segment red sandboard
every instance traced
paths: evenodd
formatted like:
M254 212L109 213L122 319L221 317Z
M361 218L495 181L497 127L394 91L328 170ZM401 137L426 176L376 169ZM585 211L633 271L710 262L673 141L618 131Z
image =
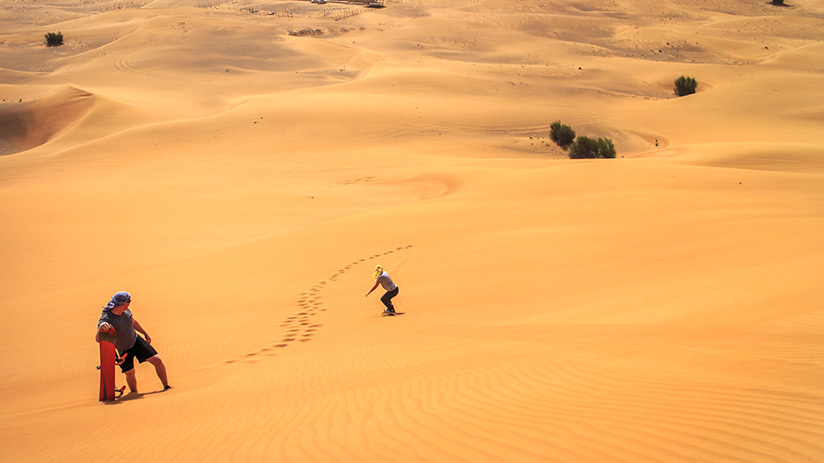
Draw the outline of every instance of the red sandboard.
M116 400L115 371L116 360L115 335L113 327L109 332L100 331L99 335L100 357L100 388L99 401Z

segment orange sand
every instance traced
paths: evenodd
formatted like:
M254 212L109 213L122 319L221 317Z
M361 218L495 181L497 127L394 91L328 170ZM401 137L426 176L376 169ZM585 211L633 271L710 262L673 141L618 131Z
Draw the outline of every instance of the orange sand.
M588 0L391 1L381 10L337 3L155 0L4 0L0 12L0 321L3 327L0 362L0 462L15 462L553 462L824 462L824 282L824 7L819 0L790 0L784 9L762 1ZM163 394L151 365L138 366L139 393L109 406L97 402L97 347L92 338L101 307L119 289L133 292L133 310L165 360L175 390ZM558 119L582 135L610 137L619 151L616 160L572 161L548 139L548 125ZM401 287L396 318L380 318L380 291L364 299L374 264L381 263ZM698 94L675 98L672 81L682 74L698 79ZM47 49L42 34L62 31L66 45Z

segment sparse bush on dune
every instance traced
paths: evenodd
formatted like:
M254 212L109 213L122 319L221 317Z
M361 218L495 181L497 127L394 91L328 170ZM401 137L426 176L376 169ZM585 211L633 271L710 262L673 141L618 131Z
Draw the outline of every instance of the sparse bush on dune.
M560 121L555 121L550 126L550 136L551 140L563 148L569 150L569 158L574 159L597 158L616 158L616 151L613 143L610 139L600 138L595 139L583 136L577 137L575 132L570 126L562 124Z
M50 32L44 35L47 46L59 46L63 44L63 36L61 32L54 33Z
M317 28L304 28L300 29L296 29L289 31L289 35L299 37L315 36L319 36L324 34L324 30Z
M574 142L576 135L575 131L570 126L561 124L561 121L555 121L550 126L550 137L552 141L563 148L566 148Z
M572 159L606 158L616 158L616 153L613 142L609 139L601 138L594 139L580 135L570 147L569 156Z
M778 5L783 6L784 4L784 0L773 0L770 2L774 5Z
M675 91L676 95L681 96L685 96L690 94L694 94L696 90L697 84L695 78L682 76L675 80Z

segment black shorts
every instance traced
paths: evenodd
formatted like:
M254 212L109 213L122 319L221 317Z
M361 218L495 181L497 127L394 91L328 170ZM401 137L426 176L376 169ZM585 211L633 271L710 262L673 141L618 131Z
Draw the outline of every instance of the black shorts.
M136 341L134 346L123 353L121 353L121 356L124 360L120 366L122 371L124 373L134 368L134 363L135 357L141 363L158 354L154 348L140 336L136 336Z

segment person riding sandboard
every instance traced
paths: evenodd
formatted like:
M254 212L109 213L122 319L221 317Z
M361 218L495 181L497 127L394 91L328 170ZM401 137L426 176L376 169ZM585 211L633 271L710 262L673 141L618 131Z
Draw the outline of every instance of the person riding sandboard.
M380 285L386 290L385 294L381 297L381 301L385 306L384 315L395 315L396 312L391 300L399 294L399 288L380 264L376 266L373 272L372 277L376 280L374 285L366 295L367 297Z

